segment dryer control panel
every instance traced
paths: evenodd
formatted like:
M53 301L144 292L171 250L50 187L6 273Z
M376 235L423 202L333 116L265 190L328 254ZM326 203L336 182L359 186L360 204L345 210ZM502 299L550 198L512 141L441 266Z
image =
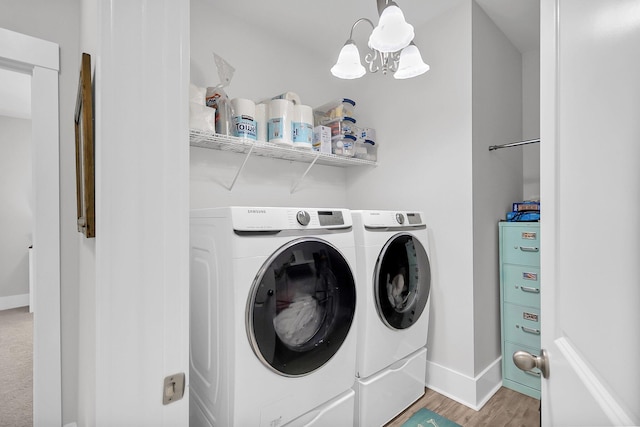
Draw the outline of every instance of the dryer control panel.
M367 228L412 228L424 226L423 215L421 212L409 211L362 211L362 215L363 225Z

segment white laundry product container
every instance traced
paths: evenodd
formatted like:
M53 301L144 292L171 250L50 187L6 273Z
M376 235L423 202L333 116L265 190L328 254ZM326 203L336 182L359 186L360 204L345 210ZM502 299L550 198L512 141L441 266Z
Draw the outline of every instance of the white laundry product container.
M313 149L313 111L311 107L306 105L294 105L294 114L292 124L293 145L298 148Z
M267 141L268 139L267 133L268 123L268 103L260 103L256 104L255 111L255 117L257 129L257 141Z
M253 140L257 140L257 133L255 116L256 110L256 105L252 100L241 98L235 98L231 100L231 104L233 112L232 123L233 136Z
M292 101L284 99L274 99L269 102L269 110L268 115L269 119L268 124L268 140L269 142L292 145L292 122L294 110L294 105Z

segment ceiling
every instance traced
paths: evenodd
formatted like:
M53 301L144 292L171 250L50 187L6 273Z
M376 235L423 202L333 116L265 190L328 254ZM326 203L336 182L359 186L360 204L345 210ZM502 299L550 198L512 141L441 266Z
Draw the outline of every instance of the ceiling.
M348 37L352 25L358 18L365 17L377 23L377 4L375 0L324 1L298 0L273 0L269 1L241 0L228 1L210 0L215 2L217 8L237 18L241 22L264 30L290 40L293 34L298 43L319 53L327 52L333 57ZM539 0L475 0L521 53L539 48ZM460 4L466 0L397 0L408 22L418 28L435 17Z
M323 55L333 57L348 37L352 25L359 17L365 17L377 22L377 8L375 0L324 1L310 0L274 0L257 2L253 0L236 0L232 1L210 0L216 2L216 7L234 17L241 23L263 29L288 40L294 35L298 43ZM475 0L518 50L523 53L539 48L539 0ZM0 67L0 115L24 118L30 118L30 76L5 70ZM418 28L432 19L466 0L397 0L408 22Z
M502 31L516 48L522 53L539 49L540 29L540 0L475 0Z

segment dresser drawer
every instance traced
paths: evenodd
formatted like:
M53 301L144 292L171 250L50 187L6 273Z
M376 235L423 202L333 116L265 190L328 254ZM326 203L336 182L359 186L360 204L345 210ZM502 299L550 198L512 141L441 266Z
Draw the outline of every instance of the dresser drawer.
M504 226L500 227L501 233L502 262L505 263L536 266L540 266L539 250L540 252L539 227L538 223L533 223L529 225L525 223L521 223L516 226Z
M535 308L516 305L505 303L503 310L503 326L504 340L524 345L533 348L540 348L540 310Z
M503 285L504 301L520 305L538 308L540 307L540 268L536 267L516 265L508 265L503 265Z
M505 342L504 345L503 364L504 372L504 379L513 381L539 391L541 388L541 373L536 367L530 371L523 371L516 367L513 361L513 354L517 351L521 350L529 352L530 354L537 355L541 352L537 349L523 346L509 342Z

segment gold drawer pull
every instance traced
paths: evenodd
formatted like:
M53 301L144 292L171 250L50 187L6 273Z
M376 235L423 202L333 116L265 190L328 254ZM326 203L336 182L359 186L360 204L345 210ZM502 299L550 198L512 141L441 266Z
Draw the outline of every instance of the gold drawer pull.
M520 286L520 289L524 292L530 293L534 293L539 294L540 292L540 290L536 288L523 286Z
M519 249L524 252L538 252L539 250L539 248L537 247L533 247L519 246Z
M529 333L531 334L540 335L540 330L536 329L529 328L524 326L521 327L521 328L523 332Z

